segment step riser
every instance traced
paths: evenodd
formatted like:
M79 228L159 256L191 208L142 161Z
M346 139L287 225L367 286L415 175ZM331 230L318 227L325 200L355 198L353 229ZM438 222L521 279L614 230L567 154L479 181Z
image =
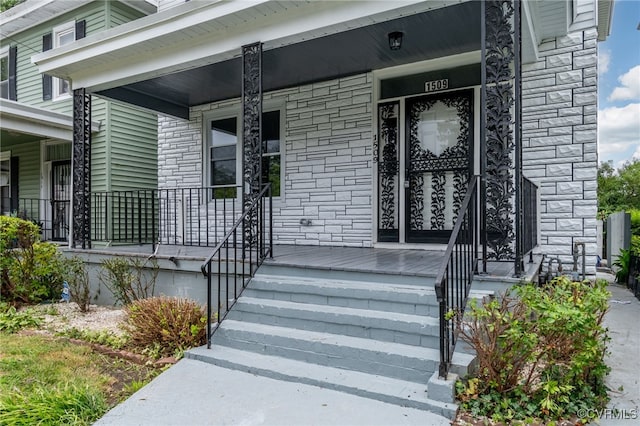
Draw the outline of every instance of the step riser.
M445 407L411 399L411 396L382 394L351 386L347 382L342 384L325 382L316 379L286 374L278 371L236 363L228 360L224 360L208 357L202 357L196 354L187 352L185 356L189 358L210 363L222 367L236 370L258 375L265 377L297 383L307 384L321 387L327 389L339 391L351 394L397 405L420 409L432 412L449 418L453 418L457 409L455 406Z
M275 265L266 263L261 266L260 271L261 275L269 275L327 279L334 280L339 280L373 282L380 282L392 284L403 284L421 286L433 286L435 281L435 276L400 275L391 273L387 274L382 273L342 270L336 270L320 268L311 268L299 266ZM273 250L277 251L277 247Z
M361 309L377 310L384 312L392 312L416 315L430 316L434 316L438 314L438 307L434 297L433 304L423 304L396 302L392 302L373 298L368 299L364 298L358 298L305 293L294 293L288 292L257 289L253 285L251 288L247 288L244 293L247 297L260 298L271 300L278 300L289 301L308 304L313 304ZM323 290L319 287L318 294Z
M328 366L341 368L421 383L426 383L435 370L438 363L434 360L413 358L394 354L383 353L336 345L324 344L320 342L308 341L259 334L225 330L223 325L214 338L213 344L269 355L276 356Z
M282 310L272 310L266 307L259 311L254 311L255 307L242 304L240 299L233 310L228 315L228 319L285 327L357 337L434 348L439 348L439 332L437 327L431 326L421 327L417 324L394 323L394 321L386 321L381 318L374 322L366 322L365 318L337 315L331 316L318 312L299 314Z

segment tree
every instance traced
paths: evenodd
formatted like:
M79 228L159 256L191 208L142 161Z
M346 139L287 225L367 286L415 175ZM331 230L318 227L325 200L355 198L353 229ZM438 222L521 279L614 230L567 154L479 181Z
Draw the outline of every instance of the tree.
M601 216L606 216L610 213L635 209L640 209L640 160L634 159L625 163L622 167L616 170L610 162L601 163L598 172L598 209Z
M26 0L0 0L0 12L3 12L11 8L20 3L21 3Z

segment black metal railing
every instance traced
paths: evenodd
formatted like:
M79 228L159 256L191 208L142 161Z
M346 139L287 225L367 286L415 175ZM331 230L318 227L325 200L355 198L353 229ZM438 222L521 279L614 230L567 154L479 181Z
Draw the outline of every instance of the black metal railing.
M96 192L91 193L92 228L91 237L92 241L106 241L122 244L153 244L199 246L207 247L216 245L241 213L239 197L241 188L233 184L220 186L176 188L153 190L139 190Z
M522 238L523 256L532 255L532 251L537 245L537 234L538 230L537 225L537 217L538 213L537 208L538 204L537 199L538 188L532 181L525 177L523 177L522 194L522 203L523 219Z
M207 281L207 347L211 348L211 337L234 304L258 268L267 256L273 257L273 226L271 185L267 184L216 246L212 253L204 262L200 268ZM214 313L212 306L214 274L217 281L217 301ZM215 325L211 322L215 315Z
M40 229L41 239L45 241L67 241L69 236L70 205L70 201L62 200L55 200L35 198L18 198L10 203L4 199L2 205L13 205L11 211L2 211L1 214L10 214L23 219L28 220L36 224Z
M444 259L436 278L435 285L435 290L439 306L440 356L439 377L446 378L450 367L457 339L453 322L456 316L461 317L464 313L474 274L477 272L478 260L478 184L479 176L474 176L470 182L463 202L458 212L458 216L449 240Z

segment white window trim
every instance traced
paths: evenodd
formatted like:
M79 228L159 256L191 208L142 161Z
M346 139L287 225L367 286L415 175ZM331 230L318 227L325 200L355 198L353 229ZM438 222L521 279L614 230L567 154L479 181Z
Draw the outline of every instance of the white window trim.
M59 40L60 37L70 32L73 32L75 41L76 36L75 32L76 26L76 21L71 21L60 25L53 28L52 35L52 48L54 49L60 47ZM53 101L71 98L71 89L69 84L69 92L65 93L60 93L59 90L61 79L54 77L52 79L52 99Z
M241 107L239 104L231 107L226 107L210 111L203 112L202 119L202 160L203 158L202 177L203 187L209 187L211 168L210 148L211 142L211 122L235 117L237 122L237 130L238 140L236 146L236 185L243 186L242 154L243 156L242 131L242 116ZM272 197L275 199L280 199L284 197L285 187L285 133L286 129L285 122L285 106L284 101L279 100L275 101L263 101L263 113L279 111L280 115L280 145L279 149L280 161L280 195Z
M9 46L4 46L6 47L0 48L0 59L4 57L8 58L7 59L7 65L10 65L8 64L9 60ZM7 81L7 85L8 85L9 77L9 75L7 75L7 80L0 80L1 81ZM8 90L7 89L7 93L8 96ZM9 72L9 69L6 70ZM8 97L4 99L6 99L9 98Z

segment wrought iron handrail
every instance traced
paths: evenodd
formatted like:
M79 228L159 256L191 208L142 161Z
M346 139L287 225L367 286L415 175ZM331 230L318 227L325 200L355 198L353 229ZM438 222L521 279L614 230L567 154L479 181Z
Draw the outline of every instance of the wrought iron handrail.
M474 176L469 184L448 243L444 258L435 281L435 290L439 306L440 356L439 377L446 378L451 364L456 342L456 337L451 315L456 314L463 315L474 274L477 272L478 254L478 235L477 228L478 196L477 192L479 176Z
M211 337L236 302L257 269L268 255L273 258L273 225L271 185L267 183L260 192L221 240L201 266L201 271L207 279L207 347L211 348ZM213 262L217 260L217 296L216 325L212 331L212 296ZM268 228L265 224L265 201L268 197ZM223 289L225 294L224 306L222 300Z

